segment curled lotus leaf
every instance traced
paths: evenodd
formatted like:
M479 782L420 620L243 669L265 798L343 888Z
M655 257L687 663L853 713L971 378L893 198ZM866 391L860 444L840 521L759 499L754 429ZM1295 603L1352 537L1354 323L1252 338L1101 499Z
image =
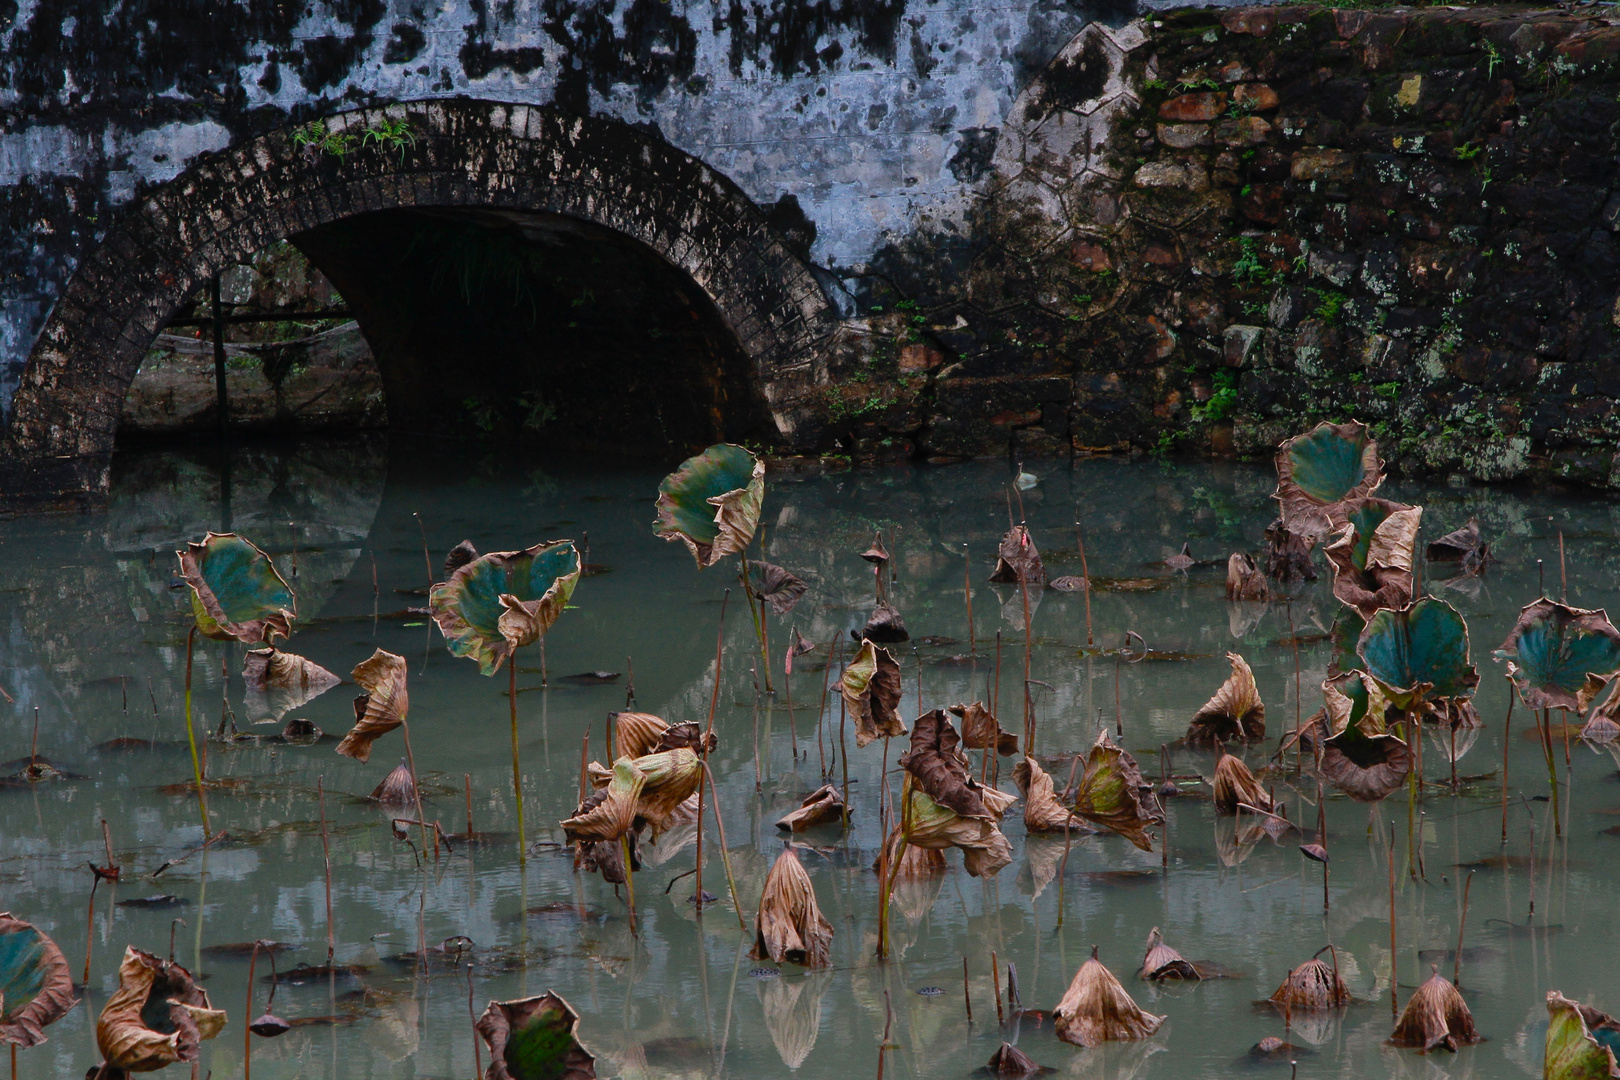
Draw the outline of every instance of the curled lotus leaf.
M1017 736L1001 728L997 719L982 702L976 701L970 704L961 704L950 706L948 711L962 721L962 744L971 749L985 749L993 747L996 753L1005 757L1018 753L1019 745Z
M1316 580L1317 576L1310 554L1315 544L1315 537L1308 538L1289 529L1279 517L1263 532L1267 543L1265 570L1267 577L1288 584Z
M214 1038L226 1024L226 1012L213 1009L208 995L183 966L128 946L119 969L119 985L96 1020L96 1043L108 1066L130 1072L154 1071L172 1064L198 1061L200 1042Z
M777 821L777 827L796 833L806 831L817 826L841 820L846 808L841 793L837 787L827 783L806 797L798 808Z
M870 617L857 636L861 639L884 644L900 643L910 639L910 635L905 625L903 617L899 610L885 600L877 600Z
M0 1043L26 1049L47 1041L43 1029L61 1018L76 1005L69 965L55 942L31 924L18 919L8 912L0 912Z
M1355 500L1347 506L1346 519L1337 538L1323 550L1334 573L1333 595L1368 618L1380 608L1399 608L1411 603L1414 585L1413 564L1416 538L1423 509L1376 498Z
M1361 634L1357 650L1366 672L1398 694L1412 694L1421 687L1430 688L1416 695L1421 698L1467 701L1479 683L1478 672L1470 661L1469 635L1464 617L1445 601L1426 597L1400 610L1383 609L1372 613Z
M469 540L463 540L448 552L443 563L443 575L447 581L457 569L468 564L479 557L479 553L475 545Z
M1147 1039L1158 1031L1165 1018L1148 1013L1140 1009L1118 980L1099 960L1094 945L1091 957L1080 968L1053 1014L1055 1031L1059 1038L1067 1042L1089 1048L1111 1041L1127 1041Z
M1353 421L1340 424L1323 422L1310 431L1282 442L1275 459L1279 483L1273 497L1279 501L1285 526L1305 537L1320 537L1343 525L1346 501L1367 497L1382 483L1382 464L1378 457L1377 446L1363 423Z
M906 731L897 711L902 694L901 677L898 663L889 651L879 647L869 640L863 640L861 648L841 675L839 687L855 727L857 748L862 748L877 739L905 735Z
M637 815L639 795L647 777L632 759L622 757L615 762L606 784L588 796L579 806L574 816L562 821L561 825L569 841L618 841L631 830Z
M928 850L943 851L953 847L962 850L965 870L973 877L993 876L1012 861L1011 845L999 828L1000 817L1017 798L992 788L978 788L976 795L984 810L983 816L964 816L934 801L915 781L908 771L902 793L902 825L907 844Z
M270 556L248 540L233 533L208 533L202 543L188 542L186 549L178 552L181 576L191 588L192 607L198 630L208 638L224 641L235 640L250 644L268 643L274 636L289 637L297 605L291 589L277 571Z
M401 760L400 764L393 770L373 789L368 798L389 808L404 808L412 805L416 802L418 794L416 784L406 761Z
M1497 655L1511 659L1509 671L1525 704L1533 709L1558 708L1583 712L1603 686L1605 678L1620 670L1620 635L1603 610L1578 609L1543 598L1522 609L1518 620Z
M1023 817L1027 831L1033 833L1066 831L1073 834L1089 834L1096 831L1085 820L1070 812L1056 795L1053 780L1033 757L1026 756L1014 765L1014 780L1024 801Z
M1328 738L1324 740L1320 769L1325 782L1358 802L1378 802L1402 785L1413 764L1412 752L1404 741L1388 732L1388 703L1377 681L1363 676L1363 672L1355 671L1323 683Z
M1263 601L1269 599L1269 586L1264 575L1252 557L1246 553L1236 551L1228 558L1225 590L1227 600L1244 601Z
M765 463L743 447L726 443L714 445L686 461L660 483L656 504L657 518L652 529L666 540L684 542L701 569L710 567L724 557L744 551L754 535L763 504Z
M1151 786L1146 783L1134 758L1126 751L1115 745L1105 729L1088 752L1073 811L1090 822L1101 825L1125 837L1141 850L1152 851L1151 840L1146 831L1149 825L1163 822L1164 817L1151 794Z
M260 718L280 719L293 709L299 708L342 682L336 675L303 657L268 647L249 651L244 660L243 677L246 690L244 707L250 717L256 720Z
M1429 1051L1438 1047L1455 1052L1460 1046L1476 1044L1482 1040L1475 1027L1471 1013L1461 993L1453 983L1432 969L1432 975L1411 995L1388 1042L1392 1045Z
M616 743L614 748L617 756L635 759L660 750L660 742L669 725L661 718L652 714L636 712L620 712L612 714Z
M1227 653L1232 672L1215 694L1192 718L1186 738L1189 745L1208 746L1231 741L1257 741L1265 738L1265 710L1250 666L1243 657L1235 653Z
M1314 958L1293 969L1268 1000L1272 1003L1290 1011L1296 1010L1313 1011L1334 1009L1348 1005L1351 999L1348 989L1337 969L1321 959Z
M1159 927L1154 926L1147 939L1144 959L1138 973L1140 979L1157 981L1171 979L1199 980L1201 976L1194 964L1186 959L1176 950L1164 942Z
M364 762L368 760L373 742L401 725L408 716L407 665L403 657L377 648L373 656L353 669L352 677L366 693L356 697L354 704L356 719L354 726L336 748L337 752Z
M764 601L776 615L782 616L790 613L808 588L805 582L793 573L777 565L761 561L750 564L753 578L749 586L756 599Z
M1017 584L1022 580L1032 587L1039 587L1045 584L1045 571L1039 552L1026 527L1022 525L1015 525L1005 534L999 544L997 564L989 579L993 583Z
M883 543L881 531L877 531L871 545L866 551L862 552L860 557L864 560L878 566L886 565L891 559L891 555Z
M899 763L917 785L934 801L962 816L983 818L988 816L982 796L983 788L972 780L967 768L968 762L960 749L960 738L943 710L936 709L917 718L910 733L910 749L899 757Z
M1215 806L1220 814L1235 815L1244 807L1251 813L1257 811L1269 814L1277 812L1277 805L1245 764L1233 755L1223 753L1216 765L1213 785Z
M551 991L543 995L510 1001L491 1001L474 1027L490 1050L490 1062L484 1080L596 1080L595 1056L578 1040L579 1017L566 1000Z
M1472 518L1463 526L1427 544L1426 553L1428 560L1460 563L1464 573L1479 573L1491 559L1489 543L1482 540L1478 518Z
M767 875L759 904L756 925L756 941L750 956L756 959L769 959L778 963L787 961L811 968L829 967L833 927L822 915L816 901L812 883L791 845L786 844Z
M453 655L477 659L482 675L493 675L514 650L534 642L552 626L568 604L581 573L580 555L571 540L556 540L522 550L485 554L454 570L448 581L434 585L429 592L431 613Z
M1557 991L1548 991L1547 998L1549 1024L1545 1041L1544 1080L1612 1080L1620 1076L1620 1069L1613 1049L1620 1027L1613 1018L1565 997ZM1597 1032L1608 1036L1600 1042Z
M703 766L696 753L685 747L647 755L636 759L631 763L643 776L642 784L635 803L635 815L651 828L654 838L670 828L683 822L683 807L696 793L703 777Z

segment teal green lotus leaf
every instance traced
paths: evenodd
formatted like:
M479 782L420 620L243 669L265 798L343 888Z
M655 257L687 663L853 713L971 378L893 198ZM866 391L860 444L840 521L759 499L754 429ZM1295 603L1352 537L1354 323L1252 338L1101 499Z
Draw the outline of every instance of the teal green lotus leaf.
M28 1049L47 1040L42 1029L64 1016L75 1005L70 970L64 956L52 939L30 924L14 918L8 913L0 913L0 1043Z
M689 459L662 481L656 502L657 518L653 526L655 533L670 541L684 542L701 568L712 566L723 557L743 551L753 537L763 505L765 463L745 448L731 444L718 444Z
M579 1042L577 1035L578 1016L567 1002L558 995L549 992L539 996L504 1002L491 1001L474 1028L490 1048L491 1061L487 1074L488 1080L595 1080L594 1056Z
M277 571L270 556L248 540L233 533L208 533L202 543L189 542L185 550L177 552L182 577L192 589L192 607L199 632L214 640L236 640L251 644L268 643L275 635L290 636L292 620L297 616L294 592Z
M1547 993L1549 1023L1545 1040L1544 1063L1544 1080L1612 1080L1620 1075L1614 1051L1615 1020L1595 1010L1564 997L1555 990Z
M1543 598L1525 607L1497 656L1510 659L1509 670L1526 705L1532 708L1557 708L1582 712L1601 689L1605 678L1620 670L1620 635L1603 610L1578 609Z
M581 558L571 540L557 540L523 550L485 554L456 569L447 582L434 585L430 591L430 610L453 655L477 659L482 675L493 675L516 649L532 643L549 630L566 607L581 574Z
M1376 445L1364 424L1353 421L1341 424L1322 423L1309 432L1283 442L1275 459L1279 481L1274 497L1282 504L1284 520L1292 531L1319 536L1343 524L1342 503L1367 496L1383 481Z
M1426 699L1467 699L1473 694L1480 678L1470 660L1469 635L1464 617L1446 602L1426 597L1400 610L1380 609L1373 614L1360 636L1358 651L1367 672L1387 686L1409 692L1427 683Z

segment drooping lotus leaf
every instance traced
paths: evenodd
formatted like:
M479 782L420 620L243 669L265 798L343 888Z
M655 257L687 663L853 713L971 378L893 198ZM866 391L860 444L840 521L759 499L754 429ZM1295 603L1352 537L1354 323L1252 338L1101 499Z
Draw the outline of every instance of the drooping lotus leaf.
M1152 851L1151 840L1146 831L1149 825L1163 822L1164 818L1134 758L1115 744L1104 729L1088 753L1074 808L1074 812L1125 837L1141 850Z
M1163 560L1163 565L1168 569L1179 571L1186 571L1197 564L1197 559L1190 553L1190 542L1184 542L1181 551Z
M1269 598L1269 585L1252 556L1242 552L1235 552L1228 558L1226 582L1226 596L1227 600L1263 601Z
M430 591L430 610L453 655L476 658L483 675L493 675L512 652L539 639L555 622L565 608L581 575L581 560L571 540L557 540L523 550L485 554L458 568L447 582L434 585Z
M372 743L401 725L408 717L407 664L403 657L377 648L373 656L353 669L352 677L366 692L355 699L355 725L336 748L337 752L364 762L368 761Z
M416 802L418 794L416 783L406 761L402 759L397 767L388 774L373 790L368 797L372 801L377 802L390 809L398 809L412 806Z
M1235 815L1244 807L1250 813L1260 811L1268 814L1276 812L1276 805L1258 780L1243 762L1233 755L1223 753L1216 765L1213 787L1214 791L1214 802L1218 812L1227 815Z
M808 795L802 802L799 808L782 817L776 822L777 827L796 833L806 831L814 827L842 819L846 808L840 790L832 784L827 784Z
M119 969L119 985L100 1014L96 1026L96 1043L108 1066L132 1072L149 1072L171 1064L197 1061L201 1042L216 1037L226 1024L226 1011L213 1009L207 992L198 986L190 972L178 964L128 946Z
M982 702L976 701L970 704L959 704L950 706L948 711L962 721L962 744L968 748L981 750L993 747L998 755L1009 756L1018 753L1019 741L1016 735L1001 728L997 719Z
M243 676L246 692L244 706L251 719L279 719L292 709L299 708L342 682L337 676L304 657L268 647L249 651L244 659Z
M1209 746L1231 741L1257 741L1265 738L1265 710L1251 668L1243 657L1235 653L1227 653L1233 671L1212 698L1201 707L1191 720L1186 740L1191 746Z
M1327 783L1357 801L1376 802L1387 796L1403 784L1413 765L1412 751L1403 740L1388 732L1389 703L1378 684L1357 670L1323 683L1329 737L1324 741L1320 772Z
M901 677L898 663L889 651L878 647L868 640L863 640L861 648L841 675L839 687L855 727L857 748L862 748L876 739L906 735L906 730L898 715L897 709L902 695Z
M1372 614L1362 632L1357 650L1367 673L1395 691L1412 692L1423 686L1430 688L1421 695L1425 699L1465 700L1472 696L1480 678L1470 659L1469 637L1465 618L1444 600L1425 598L1399 610L1380 609Z
M723 557L743 551L752 539L763 506L765 463L743 447L732 444L718 444L689 459L660 483L654 532L670 541L681 541L689 548L700 569L712 566Z
M803 636L795 624L791 631L790 643L785 652L784 660L785 674L791 676L793 669L793 662L796 657L815 652L816 645Z
M1620 1076L1620 1069L1610 1039L1608 1043L1598 1041L1593 1030L1603 1024L1613 1036L1616 1022L1605 1014L1564 997L1558 991L1548 991L1547 998L1549 1024L1545 1041L1544 1080L1612 1080Z
M1345 521L1338 537L1323 550L1334 573L1334 596L1367 617L1380 608L1400 608L1411 602L1413 590L1413 564L1417 532L1421 522L1422 508L1374 498L1357 499L1345 505Z
M634 712L620 712L610 714L615 736L614 756L635 759L657 751L663 734L670 727L665 721L653 714Z
M750 564L753 580L749 583L755 598L766 602L775 614L781 616L791 612L808 587L804 581L791 572L774 564L761 561Z
M1478 572L1490 561L1489 544L1482 540L1478 518L1471 518L1464 526L1445 535L1427 545L1426 552L1427 558L1434 561L1460 562L1464 573Z
M614 764L609 782L601 789L593 792L581 803L573 816L560 822L569 841L618 841L632 828L637 812L637 804L646 776L631 759L621 757Z
M552 992L539 996L503 1002L491 1001L474 1027L489 1048L491 1061L485 1074L486 1080L595 1080L594 1056L577 1038L579 1017L566 1000Z
M1620 670L1620 635L1603 610L1578 609L1543 598L1523 608L1519 618L1497 655L1512 659L1508 669L1525 704L1533 709L1557 708L1583 711L1603 686L1604 678Z
M997 564L988 581L995 583L1018 584L1022 578L1030 587L1039 587L1045 584L1045 572L1041 558L1034 542L1025 526L1017 525L1008 530L999 544Z
M1268 1000L1288 1010L1301 1010L1312 1011L1333 1009L1348 1005L1351 999L1348 989L1336 968L1322 960L1314 958L1292 970Z
M1154 926L1148 936L1144 960L1137 974L1140 979L1157 981L1169 979L1185 979L1196 980L1201 978L1197 968L1176 950L1164 942L1159 927Z
M1482 1042L1462 994L1453 983L1432 969L1431 977L1413 993L1398 1020L1389 1042L1393 1046L1415 1048L1427 1051L1438 1047L1455 1052L1461 1046Z
M970 817L987 817L986 810L981 793L984 789L974 781L968 771L966 758L960 750L960 737L942 709L936 709L917 718L910 733L910 749L899 756L899 763L931 799L960 815Z
M875 565L880 566L889 563L891 556L882 540L881 530L875 533L871 546L866 551L862 552L860 557L864 560Z
M937 710L918 719L912 738L912 750L899 759L907 774L902 793L901 826L910 845L939 852L954 847L963 852L964 866L971 876L992 876L1012 861L1011 845L999 829L999 820L1017 797L978 784L967 772L965 759L957 748L955 733L941 711Z
M905 625L903 617L899 610L884 600L878 600L868 621L855 636L859 639L885 644L900 643L910 639L909 632Z
M1267 544L1265 572L1268 577L1286 584L1316 580L1317 574L1312 564L1311 551L1315 544L1315 537L1308 538L1289 529L1280 517L1265 529L1264 534Z
M1091 958L1080 968L1053 1014L1055 1031L1059 1038L1067 1042L1089 1048L1108 1041L1145 1040L1158 1031L1165 1018L1144 1012L1136 1004L1117 979L1099 960L1094 945Z
M55 942L32 925L16 918L8 912L0 912L0 1043L27 1049L47 1041L43 1029L61 1018L76 1005L69 965Z
M790 844L784 844L783 850L778 856L767 876L760 900L756 922L756 941L750 956L780 963L785 961L811 968L827 967L830 963L830 946L834 931L830 923L822 916L816 901L811 881Z
M236 640L251 644L269 643L273 636L290 637L292 620L296 617L296 601L291 589L277 571L270 556L249 541L233 533L208 533L202 543L188 542L186 549L178 552L181 576L191 588L192 607L198 630L208 638L221 641Z
M1383 480L1376 442L1370 438L1366 425L1353 421L1341 424L1323 422L1309 432L1284 441L1275 457L1279 481L1273 496L1281 504L1283 520L1289 529L1307 537L1319 537L1342 526L1345 501L1369 496Z
M1004 1080L1023 1080L1028 1077L1042 1075L1053 1070L1036 1062L1017 1047L1004 1041L981 1071Z
M1031 833L1062 832L1079 835L1096 832L1085 820L1070 812L1056 795L1053 781L1033 757L1026 756L1014 766L1014 780L1024 801L1023 815L1027 832Z
M479 554L475 545L469 540L463 540L448 552L443 563L443 573L446 580L450 578L456 570L478 558Z
M703 777L703 767L696 753L685 747L646 755L634 760L633 765L644 777L635 802L635 815L650 827L655 838L672 827L682 823L682 807L697 791Z

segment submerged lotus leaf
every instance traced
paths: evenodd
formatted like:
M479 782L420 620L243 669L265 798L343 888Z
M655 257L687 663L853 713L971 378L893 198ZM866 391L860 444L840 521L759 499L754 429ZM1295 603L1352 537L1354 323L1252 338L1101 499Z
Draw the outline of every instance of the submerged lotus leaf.
M491 1059L485 1075L486 1080L596 1080L595 1057L577 1039L579 1017L566 1000L552 992L539 996L503 1002L491 1001L474 1027L489 1048Z
M971 749L982 749L994 748L999 755L1008 756L1018 753L1018 739L1016 735L1001 728L997 719L982 702L976 701L970 704L961 704L950 706L948 711L962 721L962 744Z
M569 841L617 841L630 831L637 815L637 804L646 776L632 759L620 757L614 764L607 784L587 797L579 806L575 815L560 822Z
M1558 708L1582 712L1602 687L1604 678L1620 670L1620 635L1603 610L1578 609L1543 598L1523 608L1519 618L1498 654L1511 659L1509 670L1526 705L1533 709Z
M1305 536L1321 536L1343 524L1344 502L1370 495L1383 480L1376 442L1370 438L1366 425L1354 421L1340 424L1323 422L1310 431L1282 442L1275 459L1279 482L1273 496L1281 505L1283 519L1288 528Z
M1549 1024L1545 1040L1544 1073L1545 1080L1612 1080L1620 1076L1620 1068L1611 1045L1596 1039L1593 1029L1605 1024L1612 1032L1616 1021L1606 1015L1564 997L1558 991L1548 991L1547 998Z
M830 964L830 946L833 935L833 927L821 914L816 901L811 881L791 845L785 845L767 876L759 904L756 926L756 942L750 955L756 959L769 959L778 963L786 961L812 968L825 967Z
M514 650L537 641L554 623L566 607L581 574L581 560L571 540L545 542L521 551L497 552L483 555L456 569L447 582L434 585L430 591L430 610L453 655L477 659L482 675L493 675Z
M55 942L31 924L15 918L8 912L0 912L0 1043L26 1049L47 1041L43 1029L61 1018L76 1005L68 963Z
M377 648L373 656L353 669L352 678L367 692L354 699L356 723L336 748L337 752L364 762L368 760L372 742L401 725L408 716L407 663L401 656Z
M1146 831L1148 826L1165 820L1157 806L1134 758L1115 744L1104 729L1088 753L1074 808L1076 813L1125 837L1141 850L1152 851L1151 840Z
M1051 776L1044 771L1033 757L1026 756L1014 766L1014 780L1024 801L1023 816L1027 832L1064 832L1088 834L1096 831L1085 820L1070 812L1057 797Z
M1336 967L1314 958L1292 970L1268 1000L1289 1011L1298 1010L1314 1011L1332 1009L1348 1005L1350 1001L1350 994Z
M807 590L807 584L792 572L771 563L761 561L750 564L754 579L750 583L750 588L756 598L768 604L774 614L781 616L790 613Z
M1388 687L1408 693L1424 685L1430 688L1423 697L1461 701L1471 697L1480 679L1470 660L1469 637L1465 618L1445 601L1426 597L1400 610L1381 609L1372 614L1361 634L1357 650L1367 673Z
M1176 950L1164 942L1159 927L1154 926L1147 940L1144 959L1138 973L1139 978L1147 980L1185 979L1196 980L1201 978L1197 968Z
M1398 1020L1389 1042L1393 1046L1415 1048L1426 1051L1439 1047L1454 1052L1464 1045L1471 1045L1482 1041L1462 994L1451 981L1442 977L1435 968L1430 978L1413 993Z
M1035 544L1026 527L1018 524L1007 531L999 544L997 564L988 581L995 583L1017 584L1022 580L1032 587L1042 586L1045 582L1044 566Z
M1055 1031L1059 1038L1090 1049L1108 1041L1145 1040L1158 1031L1165 1018L1145 1012L1139 1008L1118 980L1098 959L1094 946L1091 958L1080 968L1053 1014Z
M1276 805L1254 775L1242 761L1233 755L1223 753L1216 765L1213 787L1214 793L1214 803L1218 812L1227 815L1235 815L1243 808L1247 808L1248 812L1260 811L1268 814L1276 812Z
M902 694L901 677L898 663L889 651L878 647L869 640L863 640L861 648L841 675L839 687L855 726L857 748L864 747L876 739L905 735L906 731L897 711Z
M1358 610L1365 618L1381 608L1400 608L1411 602L1413 589L1413 564L1416 538L1423 509L1381 499L1368 498L1347 503L1344 525L1338 537L1323 550L1334 572L1333 594L1342 602Z
M192 975L182 966L128 946L119 969L119 985L96 1020L96 1043L108 1066L132 1072L154 1071L175 1063L198 1061L200 1042L214 1038L226 1024L226 1012L213 1009L207 993L197 985Z
M251 644L267 643L275 635L290 637L292 620L296 617L296 601L291 589L277 571L270 556L249 541L233 533L208 533L202 543L188 542L186 549L177 553L182 577L191 588L192 607L198 630L205 636L218 641L235 640Z
M754 536L764 499L765 463L745 448L731 444L718 444L689 459L661 482L656 503L657 517L653 531L667 540L685 542L701 570L713 565L723 557L743 551Z
M1265 710L1251 668L1243 657L1235 653L1227 653L1233 671L1215 695L1198 710L1191 720L1186 739L1190 745L1208 746L1231 741L1257 741L1265 738Z

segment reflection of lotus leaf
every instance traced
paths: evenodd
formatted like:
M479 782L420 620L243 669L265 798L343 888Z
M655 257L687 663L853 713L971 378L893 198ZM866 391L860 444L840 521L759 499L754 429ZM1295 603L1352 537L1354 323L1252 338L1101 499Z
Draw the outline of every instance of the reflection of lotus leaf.
M202 543L190 542L179 555L181 574L191 589L193 611L199 632L213 640L236 640L252 644L267 642L275 635L289 637L296 607L293 592L277 571L270 557L248 540L231 533L208 533Z
M548 630L566 607L581 574L581 559L571 540L558 540L521 550L486 554L457 569L447 582L434 585L430 592L430 609L453 655L477 659L482 675L493 675L514 650L534 642Z
M712 566L724 556L744 551L754 534L763 504L765 467L763 461L744 448L733 444L718 444L689 459L661 482L656 507L658 515L653 531L667 540L684 542L701 568Z
M1362 632L1357 650L1369 674L1387 686L1409 691L1424 683L1431 687L1427 698L1465 699L1471 696L1480 679L1470 660L1468 628L1461 614L1444 601L1427 597L1399 611L1385 609L1374 612Z
M68 964L54 941L30 924L0 911L0 1042L27 1049L46 1040L42 1029L64 1016L75 1004Z
M1498 654L1512 658L1510 670L1523 701L1531 708L1559 708L1584 711L1593 696L1602 688L1602 678L1620 670L1620 635L1603 610L1585 610L1542 599L1525 607Z

